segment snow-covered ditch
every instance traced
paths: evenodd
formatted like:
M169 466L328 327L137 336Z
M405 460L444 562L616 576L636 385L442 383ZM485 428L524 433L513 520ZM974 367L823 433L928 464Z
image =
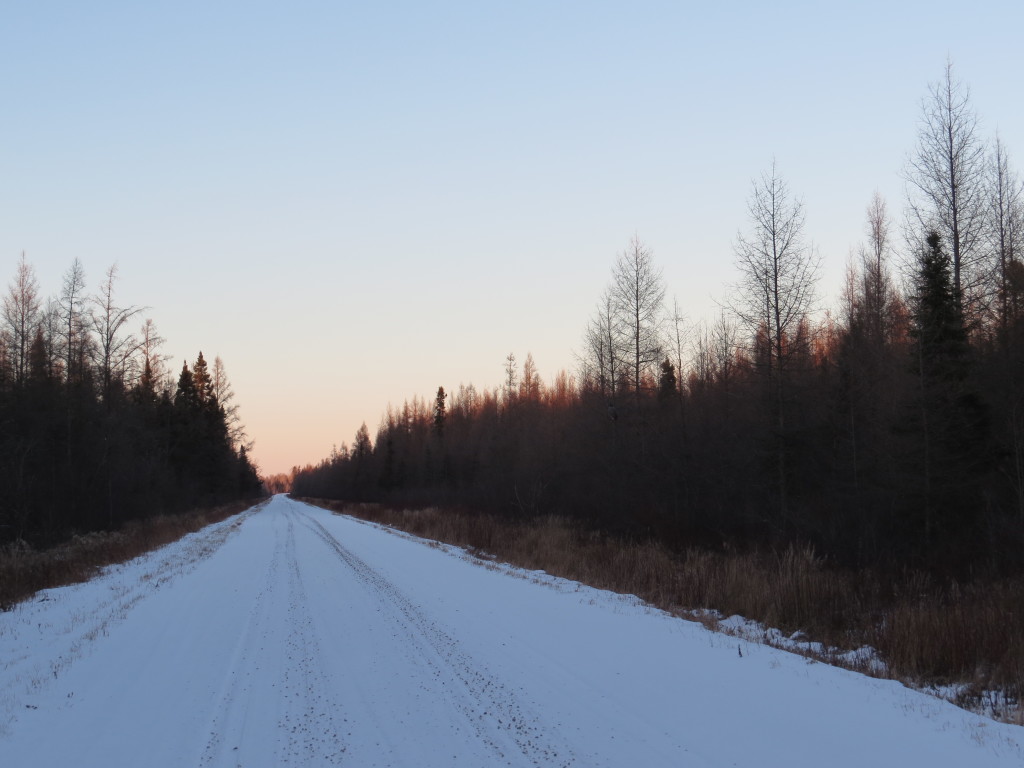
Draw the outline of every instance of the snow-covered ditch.
M802 632L798 631L788 635L779 630L738 615L724 617L716 610L700 609L688 613L691 617L720 632L751 642L759 643L817 660L881 678L890 677L888 667L874 648L867 646L851 649L835 648L810 639ZM978 693L965 684L923 685L904 680L904 684L916 690L962 707L991 719L1014 723L1021 716L1020 703L1010 699L1000 690L986 690Z

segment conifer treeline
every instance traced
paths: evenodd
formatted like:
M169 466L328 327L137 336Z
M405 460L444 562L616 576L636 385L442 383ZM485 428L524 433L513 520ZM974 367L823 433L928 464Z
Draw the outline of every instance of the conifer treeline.
M782 433L763 333L750 351L720 342L738 331L725 320L699 334L696 358L683 378L670 358L643 374L637 391L621 371L614 387L586 365L576 379L563 372L549 385L542 384L529 356L520 375L510 355L504 386L492 392L462 385L451 397L441 388L432 402L416 399L386 413L373 441L365 424L353 440L317 466L301 469L292 480L297 495L418 505L442 504L513 516L562 515L603 530L658 539L677 545L700 543L717 547L810 542L822 553L849 564L924 567L945 572L1015 571L1024 566L1024 446L1020 441L1024 347L1024 317L1014 318L1008 337L969 339L952 288L949 258L935 233L922 245L916 296L892 304L885 345L875 346L863 296L852 304L847 323L801 329L812 342L796 345L787 363ZM779 451L784 452L785 497L780 495Z
M115 304L116 269L110 269L97 295L87 295L82 265L76 261L65 275L60 296L44 303L32 268L23 255L4 299L0 343L0 543L22 541L42 547L78 532L115 529L127 521L260 494L259 480L249 458L234 406L228 404L233 394L219 358L211 372L201 352L192 369L185 365L176 384L165 371L154 324L147 319L138 335L128 332L142 310Z
M907 565L963 575L1019 572L1024 566L1024 195L1001 143L983 144L966 93L947 66L944 82L934 85L925 103L919 146L905 170L910 190L902 245L881 197L868 206L867 241L851 270L840 310L832 316L814 313L818 258L805 237L803 211L774 168L753 185L747 230L735 245L740 281L718 321L686 330L677 307L666 313L663 284L650 251L637 240L620 256L586 331L578 376L561 375L545 387L528 356L521 373L510 354L503 387L489 393L462 386L451 398L440 388L432 404L419 399L387 412L372 442L367 429L319 465L296 472L293 489L302 495L415 504L448 504L515 516L562 514L592 527L681 544L746 547L802 542L843 563L900 568ZM907 290L900 291L891 271L902 262Z

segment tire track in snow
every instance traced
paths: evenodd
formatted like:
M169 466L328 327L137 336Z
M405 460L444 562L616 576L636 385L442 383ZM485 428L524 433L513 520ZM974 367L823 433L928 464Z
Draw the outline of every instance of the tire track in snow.
M260 634L269 619L268 595L274 590L280 568L283 545L282 539L277 539L270 561L266 569L263 583L250 610L246 624L233 651L232 660L227 670L208 729L209 736L198 765L207 766L221 763L225 750L225 739L229 731L234 735L240 735L245 728L248 717L248 705L251 694L247 671L259 666L252 657L260 639Z
M453 708L463 716L478 739L499 759L512 766L523 765L522 757L535 766L570 766L577 762L568 745L553 735L508 686L471 658L456 640L442 630L401 592L397 586L344 546L316 519L295 504L294 510L301 523L332 551L355 575L357 579L374 597L381 607L380 615L403 640L404 644L443 686L446 679L459 681L457 687L445 686L445 695Z
M237 643L209 724L209 735L199 765L250 765L249 757L266 764L267 754L249 756L246 746L252 731L268 728L277 729L276 753L269 764L284 766L341 766L346 749L340 735L344 719L342 706L325 683L327 677L320 662L322 650L315 633L296 554L294 521L290 515L283 515L285 531L276 533L275 546L264 579ZM262 673L269 666L270 676ZM271 690L264 689L269 679Z
M286 652L288 661L283 682L285 700L293 706L284 712L282 722L288 737L287 751L280 765L310 766L316 761L316 765L339 765L346 748L339 734L346 719L342 708L330 688L323 683L328 677L322 664L323 650L316 634L296 554L293 519L288 518L287 556L289 588L288 611L288 637L286 641Z

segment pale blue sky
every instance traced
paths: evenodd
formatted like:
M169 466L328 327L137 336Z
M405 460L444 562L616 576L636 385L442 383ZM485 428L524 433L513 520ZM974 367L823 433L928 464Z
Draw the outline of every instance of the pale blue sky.
M710 316L734 277L732 244L744 220L751 181L773 163L806 205L807 231L823 258L822 307L833 306L849 252L862 237L864 209L877 188L898 216L904 203L900 169L915 140L921 100L950 57L969 86L987 138L998 128L1014 159L1024 165L1024 14L1020 2L736 3L714 9L683 2L478 3L36 2L0 5L0 268L5 286L23 250L51 296L74 257L82 259L92 288L113 261L120 265L122 301L150 307L175 369L201 351L224 358L263 470L274 472L321 458L367 420L372 432L387 404L468 382L490 388L500 383L505 355L532 352L544 378L575 365L573 354L615 257L635 233L651 247L673 294L693 321Z

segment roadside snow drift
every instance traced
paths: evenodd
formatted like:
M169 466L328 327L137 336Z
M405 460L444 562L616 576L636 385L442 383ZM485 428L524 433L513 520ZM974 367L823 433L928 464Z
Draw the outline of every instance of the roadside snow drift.
M323 766L757 766L857 766L1015 766L1024 763L1022 729L989 721L891 682L875 680L715 633L646 608L637 601L535 573L482 565L455 549L430 544L281 497L106 573L90 583L42 593L0 617L0 766L136 768Z

